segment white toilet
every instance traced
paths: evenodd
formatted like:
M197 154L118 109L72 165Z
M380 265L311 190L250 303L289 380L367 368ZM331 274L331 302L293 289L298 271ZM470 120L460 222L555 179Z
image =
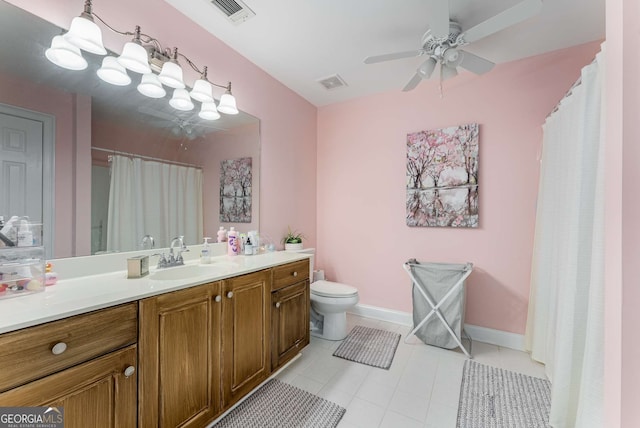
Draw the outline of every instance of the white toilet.
M330 340L341 340L345 338L347 334L347 330L346 311L356 305L359 300L358 291L355 287L335 282L328 281L321 279L311 283L310 290L311 309L310 314L310 331L311 335ZM311 249L296 250L296 252L311 254L310 261L310 277L313 282L314 276L314 259L315 249Z

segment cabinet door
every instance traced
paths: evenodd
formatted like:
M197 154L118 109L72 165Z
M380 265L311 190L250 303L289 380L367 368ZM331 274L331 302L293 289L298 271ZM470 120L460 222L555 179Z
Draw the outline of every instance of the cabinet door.
M7 391L0 395L0 406L47 406L64 408L64 426L68 428L84 428L88 427L105 428L127 428L136 426L136 402L137 378L135 370L137 357L136 346L133 345L60 372Z
M269 356L270 306L270 271L266 270L226 280L224 284L222 315L223 333L222 337L223 355L223 401L225 409L232 404L264 380L270 372Z
M272 343L271 358L272 370L276 369L299 353L309 342L309 310L310 300L309 282L306 280L282 289L272 293Z
M204 426L220 412L220 366L219 301L220 282L216 282L161 295L140 301L140 335L139 339L140 355L139 418L141 427L187 427Z

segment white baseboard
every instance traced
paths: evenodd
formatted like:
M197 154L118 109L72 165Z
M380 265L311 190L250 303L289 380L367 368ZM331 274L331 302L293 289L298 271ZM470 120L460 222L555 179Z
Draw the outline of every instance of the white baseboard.
M525 351L524 344L524 335L473 325L465 324L465 330L473 340L521 351ZM363 304L358 304L350 310L349 313L360 316L409 326L413 326L413 317L412 313L394 310Z

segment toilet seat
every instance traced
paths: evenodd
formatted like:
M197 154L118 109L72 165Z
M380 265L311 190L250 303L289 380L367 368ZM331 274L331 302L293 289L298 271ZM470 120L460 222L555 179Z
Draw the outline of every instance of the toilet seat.
M310 287L311 293L317 296L333 298L347 298L355 296L358 294L357 288L344 284L323 280L312 283Z

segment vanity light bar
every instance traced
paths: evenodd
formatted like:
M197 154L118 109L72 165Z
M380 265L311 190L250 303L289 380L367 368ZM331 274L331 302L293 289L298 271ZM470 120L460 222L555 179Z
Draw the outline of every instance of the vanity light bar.
M225 86L208 81L206 65L202 70L176 48L165 50L157 39L141 32L140 27L136 26L134 32L123 32L112 27L92 11L92 0L85 0L83 13L73 19L70 29L61 36L54 36L51 46L45 53L46 58L53 63L68 70L81 70L86 68L86 61L79 50L105 56L107 52L102 41L102 33L94 19L95 18L115 33L127 36L133 36L133 39L125 44L121 55L117 57L109 56L105 57L101 67L97 73L101 79L111 84L123 86L132 83L127 70L143 75L137 88L140 93L151 98L160 98L166 95L163 85L174 89L174 96L169 102L174 108L184 111L192 110L195 106L191 98L201 103L201 118L207 120L215 120L219 118L218 111L230 115L238 114L235 97L231 94L231 81ZM186 91L182 68L178 62L179 58L184 59L190 67L200 75L190 92ZM225 90L216 109L212 92L214 86Z

